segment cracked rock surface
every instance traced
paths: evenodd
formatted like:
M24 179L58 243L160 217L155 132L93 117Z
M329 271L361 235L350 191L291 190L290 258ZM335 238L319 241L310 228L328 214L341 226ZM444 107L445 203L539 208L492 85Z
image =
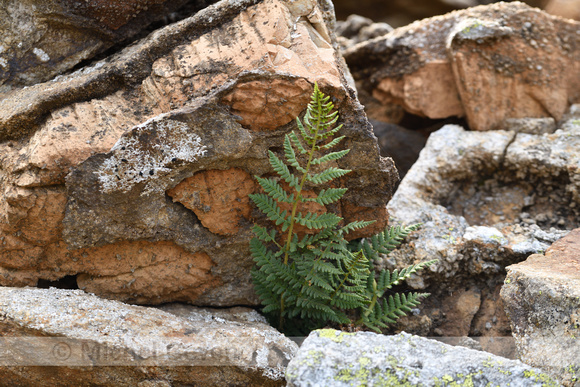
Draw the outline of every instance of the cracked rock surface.
M324 1L246 0L217 2L189 17L160 29L119 52L71 74L15 91L0 101L0 286L36 286L39 280L52 281L73 277L81 288L101 296L138 304L157 304L176 301L212 306L253 305L259 303L251 285L250 269L253 265L248 246L254 221L261 221L261 214L247 201L247 194L257 189L252 176L272 176L266 150L280 152L284 134L296 128L295 117L303 114L315 82L330 96L341 115L343 146L352 150L338 165L353 170L340 184L350 189L334 209L348 221L356 219L379 220L359 236L369 235L384 228L388 220L386 205L398 176L391 158L381 158L370 124L348 83L350 76L338 52L332 29L332 6Z
M543 253L553 243L579 226L580 216L580 152L580 119L570 114L554 133L537 135L512 131L469 132L456 125L448 125L431 135L417 162L406 175L388 206L393 222L406 224L423 223L422 228L413 234L408 244L393 252L383 264L391 269L431 259L440 261L407 281L412 288L429 290L433 295L424 302L421 312L427 316L413 316L401 319L399 329L413 328L426 334L449 336L504 336L510 332L509 322L503 313L499 293L506 272L504 267L525 260L530 254Z
M198 385L202 386L239 385L282 386L285 366L297 349L297 345L269 326L257 312L244 308L225 309L218 311L177 304L165 305L162 309L129 305L116 301L105 300L80 290L44 289L0 287L0 353L4 362L13 360L18 367L0 367L0 376L4 385L78 386L83 385L105 386L165 385Z

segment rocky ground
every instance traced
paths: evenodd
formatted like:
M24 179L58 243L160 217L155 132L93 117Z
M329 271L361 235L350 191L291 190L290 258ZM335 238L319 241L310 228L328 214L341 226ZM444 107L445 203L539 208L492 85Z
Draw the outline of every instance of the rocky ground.
M0 6L0 341L0 385L96 385L157 386L276 385L309 386L350 385L464 385L580 386L580 56L580 2L573 0L529 1L544 11L519 2L459 1L395 1L384 7L387 16L364 13L377 5L357 3L360 16L335 3L344 20L336 23L333 3L321 0L166 1L162 0L100 1L81 2L8 1ZM296 127L294 118L302 114L316 81L339 109L348 154L338 166L354 170L342 183L350 190L337 206L317 210L338 212L346 221L377 219L377 224L353 237L368 237L389 224L424 224L402 247L381 261L379 266L393 269L436 258L440 261L395 290L427 291L432 295L383 334L314 331L301 346L277 332L254 310L260 307L249 277L253 263L248 248L252 224L263 220L247 197L258 189L252 176L271 176L266 150L281 152L281 138ZM409 24L412 20L445 13Z

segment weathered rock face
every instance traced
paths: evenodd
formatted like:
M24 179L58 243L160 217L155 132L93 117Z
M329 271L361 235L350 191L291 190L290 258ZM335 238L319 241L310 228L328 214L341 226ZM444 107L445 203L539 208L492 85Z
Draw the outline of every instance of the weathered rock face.
M505 119L531 117L552 117L559 121L571 102L580 102L580 47L579 22L556 17L518 2L482 6L420 21L393 31L383 36L346 49L345 58L361 88L384 104L399 103L410 113L431 118L443 118L453 116L465 116L471 128L477 130L500 129Z
M580 386L580 229L576 229L567 236L553 244L544 255L538 254L530 256L526 261L507 267L508 273L501 293L511 324L519 356L525 363L541 368L557 377L565 386Z
M39 279L53 281L66 276L77 276L79 287L102 296L130 302L152 304L181 301L203 305L257 304L249 273L253 265L248 246L253 222L262 215L251 207L246 195L257 189L252 176L272 174L267 158L267 150L280 151L284 134L295 128L294 117L304 111L315 82L332 97L340 113L345 146L352 149L339 165L354 170L340 182L350 189L336 209L348 221L355 219L379 219L371 233L385 227L388 217L385 207L397 178L392 160L380 158L372 129L347 82L347 71L335 48L330 27L333 21L329 4L305 0L297 2L248 0L233 3L225 1L205 8L192 17L166 27L105 60L66 76L16 91L0 102L0 286L35 286Z
M12 89L46 81L69 70L82 61L88 59L112 46L137 34L153 22L167 17L180 7L188 5L192 12L210 3L203 0L196 1L182 0L129 0L121 1L99 0L75 1L63 0L47 1L25 0L6 0L0 6L0 95Z
M287 363L297 350L297 345L269 326L257 312L243 308L215 311L182 305L166 305L161 309L126 305L120 302L104 300L79 290L16 288L0 287L0 375L3 385L75 386L84 385L104 386L189 385L211 386L224 385L247 385L280 386L284 384L283 374Z
M506 266L525 260L530 254L542 252L571 230L580 226L580 168L580 120L570 117L552 134L538 135L509 131L468 132L457 126L446 126L431 135L417 162L406 175L388 206L393 222L409 224L422 223L422 228L413 234L409 243L394 251L384 263L389 268L401 268L422 260L439 259L437 263L407 282L412 287L429 291L433 294L419 307L425 316L412 316L403 321L410 326L417 325L416 330L443 336L496 336L509 334L510 327L499 303L499 287L503 282ZM403 324L396 329L410 331Z
M368 332L348 333L326 329L312 332L302 345L293 360L289 363L286 374L289 386L402 386L429 386L450 385L483 386L494 385L505 386L509 385L526 386L557 386L556 382L538 369L526 365L519 361L507 359L476 350L451 346L440 342L402 333L391 337Z

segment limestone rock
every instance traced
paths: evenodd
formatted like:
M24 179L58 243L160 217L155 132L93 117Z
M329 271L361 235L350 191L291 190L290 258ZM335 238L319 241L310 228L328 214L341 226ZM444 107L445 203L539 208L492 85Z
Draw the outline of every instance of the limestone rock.
M257 188L252 176L272 175L266 150L280 152L284 134L296 128L295 117L303 113L315 82L332 98L340 114L346 146L352 150L338 166L354 170L340 182L350 189L334 210L347 219L377 219L376 229L363 231L361 237L385 227L389 217L385 207L398 177L391 159L381 158L370 124L347 81L350 75L338 53L331 29L333 21L330 4L323 1L247 0L212 4L191 17L159 29L147 37L109 57L69 75L15 91L0 101L0 286L34 286L39 282L75 277L79 287L102 296L133 303L158 304L175 301L214 306L250 305L259 303L251 285L250 268L254 265L248 248L253 222L263 220L246 197Z
M411 327L424 314L430 319L421 325L427 326L431 334L446 336L461 334L488 336L509 333L509 324L498 304L497 287L503 283L506 266L525 260L530 254L543 252L554 242L564 236L571 230L580 226L580 199L578 195L580 172L580 120L571 117L552 134L535 135L508 131L469 132L458 126L448 125L431 135L418 160L404 178L388 206L392 222L408 224L423 223L422 228L412 234L408 242L382 262L388 269L401 268L420 261L439 259L437 263L407 281L411 287L433 293L417 310L418 316L409 316ZM452 323L461 309L453 305L475 305L479 304L479 310L465 310L465 323ZM470 304L461 301L461 296L469 294ZM396 330L406 330L405 326L398 326Z
M473 386L506 385L529 386L556 386L559 385L538 369L526 365L519 361L506 359L476 350L452 346L436 341L403 333L393 336L385 336L369 332L347 333L329 329L313 331L302 345L296 355L290 362L286 371L286 376L289 386L396 386L401 385L412 386L465 385Z
M519 356L523 362L543 369L560 379L565 386L580 386L580 229L576 229L552 245L544 255L538 254L532 255L526 261L507 267L508 273L501 294L512 328Z
M184 305L167 305L161 310L150 307L130 306L117 301L104 300L79 290L16 288L0 287L0 334L2 342L0 349L0 376L4 385L75 386L85 385L104 386L135 386L141 383L165 383L169 385L252 385L283 386L283 373L286 365L297 350L297 345L269 326L255 311L236 307L231 313L224 311L215 314L211 311Z
M443 118L451 116L465 116L471 128L477 130L500 129L505 119L531 117L551 117L560 120L570 103L580 101L580 47L579 22L555 17L519 2L502 3L473 8L419 21L377 38L352 47L345 52L345 58L356 80L361 82L364 89L384 104L399 103L410 113L431 118Z
M68 1L6 0L0 6L0 95L8 91L48 80L71 69L81 61L89 59L117 43L124 41L143 31L149 24L166 17L189 2L185 0L134 0L116 1L104 0ZM194 11L206 5L205 1L197 1L195 5L189 4Z

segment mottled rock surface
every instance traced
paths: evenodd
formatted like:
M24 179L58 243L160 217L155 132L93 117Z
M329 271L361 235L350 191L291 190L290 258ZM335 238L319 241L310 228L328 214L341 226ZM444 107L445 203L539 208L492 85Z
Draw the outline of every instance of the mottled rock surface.
M7 0L0 3L0 97L8 91L48 80L71 69L80 62L91 58L117 43L123 42L143 31L149 24L171 16L181 7L187 6L191 13L206 6L211 1L197 0L126 0L122 1L104 0L67 1Z
M558 386L556 382L537 368L533 368L519 361L510 360L483 352L462 347L455 347L439 342L403 333L393 336L386 336L368 332L348 333L326 329L312 332L302 345L286 370L286 376L289 386L440 386L448 385L485 386Z
M345 58L359 86L384 104L399 103L410 113L431 118L443 118L451 116L465 116L471 128L477 130L500 129L505 119L529 117L552 117L559 120L571 103L580 101L580 24L572 20L556 17L518 2L476 7L420 21L397 29L385 35L354 46L346 50Z
M297 345L272 328L254 311L242 308L217 312L185 305L167 305L161 309L127 305L117 301L104 300L79 290L16 288L0 287L0 344L0 375L3 385L79 386L84 385L101 386L182 385L216 386L221 385L249 385L280 386L284 384L283 375L286 364L297 350Z
M251 282L250 269L253 265L248 246L253 222L262 220L261 215L249 202L246 195L257 189L252 176L273 175L267 159L267 149L280 153L284 134L296 128L294 118L304 112L315 82L334 99L346 137L343 146L352 150L338 165L354 170L339 183L350 189L334 209L348 221L356 219L378 219L373 229L357 234L362 237L385 227L388 217L385 207L398 176L391 159L380 157L370 124L348 83L349 73L338 53L332 30L332 5L323 1L245 0L212 4L191 17L166 26L112 56L65 76L15 91L0 101L0 286L35 286L39 280L52 281L75 275L80 288L102 296L133 303L156 304L175 301L218 306L258 304Z
M570 116L554 133L538 135L508 131L469 132L456 125L449 125L432 134L418 160L404 178L388 207L393 223L424 224L421 229L412 234L408 243L392 253L383 263L388 268L401 268L420 261L439 259L437 263L407 281L412 288L427 290L433 294L418 308L419 316L409 316L396 330L412 330L431 335L450 336L501 336L509 334L510 328L498 295L499 287L503 282L506 266L525 260L529 255L546 251L550 245L580 225L580 168L580 119Z
M513 331L518 353L522 361L530 365L541 368L558 378L567 386L580 386L580 229L576 229L566 236L553 244L544 255L539 254L531 255L526 261L507 267L508 273L501 294Z

